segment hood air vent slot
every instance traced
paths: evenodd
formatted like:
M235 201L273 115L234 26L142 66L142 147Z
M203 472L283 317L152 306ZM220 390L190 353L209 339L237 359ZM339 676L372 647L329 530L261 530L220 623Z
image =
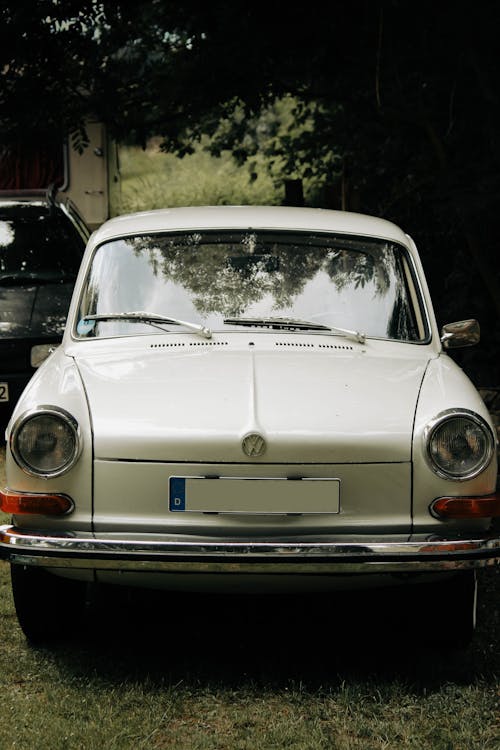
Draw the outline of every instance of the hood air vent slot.
M330 349L341 350L354 351L354 347L349 345L331 344L322 344L318 345L309 343L291 342L276 342L276 347L289 347L302 348L325 349Z
M153 344L149 344L151 349L177 348L196 347L204 347L225 346L229 345L227 341L204 341L200 342L192 342L188 343L184 342L159 343Z

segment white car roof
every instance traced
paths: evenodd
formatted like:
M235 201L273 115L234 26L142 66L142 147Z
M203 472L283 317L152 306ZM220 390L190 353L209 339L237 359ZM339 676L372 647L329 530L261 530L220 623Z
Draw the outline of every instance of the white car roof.
M331 231L341 233L376 237L408 245L408 236L396 225L386 220L362 214L324 209L286 207L276 206L204 206L162 209L119 216L104 223L92 236L92 245L98 245L105 241L124 236L165 231L188 230L243 229L292 230Z

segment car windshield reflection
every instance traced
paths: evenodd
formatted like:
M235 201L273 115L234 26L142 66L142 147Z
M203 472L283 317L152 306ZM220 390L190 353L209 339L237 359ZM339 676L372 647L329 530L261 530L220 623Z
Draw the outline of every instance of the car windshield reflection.
M83 337L134 335L155 332L151 327L118 315L131 310L148 310L151 314L172 316L218 330L241 330L241 319L307 320L310 330L415 342L424 341L426 334L410 265L403 248L394 243L325 233L249 231L171 233L128 237L103 244L96 250L80 302L78 321L91 316L102 316L93 326L78 327L76 334ZM281 328L287 332L300 329L289 326Z

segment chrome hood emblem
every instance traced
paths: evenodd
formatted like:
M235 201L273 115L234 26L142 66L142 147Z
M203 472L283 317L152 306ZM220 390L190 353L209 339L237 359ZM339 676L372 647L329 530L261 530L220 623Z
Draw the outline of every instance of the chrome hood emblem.
M265 452L266 448L266 443L264 439L260 434L256 433L250 433L243 438L242 443L242 449L245 454L249 457L256 457L261 456Z

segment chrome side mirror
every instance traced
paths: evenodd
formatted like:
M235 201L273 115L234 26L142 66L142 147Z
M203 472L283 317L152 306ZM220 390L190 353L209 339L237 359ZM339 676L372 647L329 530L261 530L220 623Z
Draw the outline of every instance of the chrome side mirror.
M480 327L478 321L474 319L469 319L444 325L441 332L441 341L445 349L465 347L472 346L480 342Z

